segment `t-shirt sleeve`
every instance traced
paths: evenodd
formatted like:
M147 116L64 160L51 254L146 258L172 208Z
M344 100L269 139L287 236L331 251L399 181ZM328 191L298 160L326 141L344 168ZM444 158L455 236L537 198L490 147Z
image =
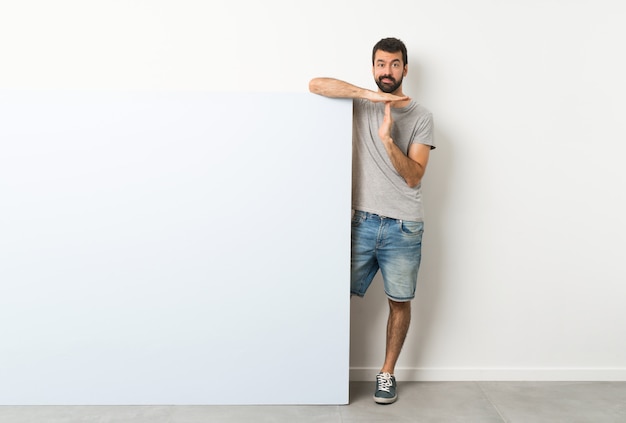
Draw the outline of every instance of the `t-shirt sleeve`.
M413 138L412 143L418 143L428 145L433 149L436 148L434 137L434 126L432 114L431 112L424 112L420 117L417 122L415 131L415 135Z

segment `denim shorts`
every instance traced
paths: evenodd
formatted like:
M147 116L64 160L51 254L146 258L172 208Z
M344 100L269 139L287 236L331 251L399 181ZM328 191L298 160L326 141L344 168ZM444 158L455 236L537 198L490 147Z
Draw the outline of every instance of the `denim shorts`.
M423 222L407 221L379 216L368 212L355 211L352 218L351 253L351 294L363 297L379 269L382 273L385 293L389 299L400 302L412 300L415 294L418 272L421 260L421 247L423 230L424 226Z

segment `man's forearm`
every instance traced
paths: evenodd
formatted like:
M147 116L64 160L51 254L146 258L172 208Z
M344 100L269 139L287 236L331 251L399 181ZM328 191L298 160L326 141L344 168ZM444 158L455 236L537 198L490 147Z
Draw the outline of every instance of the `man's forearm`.
M354 98L365 99L374 102L389 102L406 100L409 97L395 95L378 91L374 91L356 86L347 82L338 79L321 77L312 79L309 84L309 89L312 93L332 98L347 98L356 99Z
M415 161L403 153L391 139L383 142L389 157L395 169L403 178L409 187L414 187L419 184L425 172L424 166L420 163Z
M367 93L371 91L356 86L347 82L331 78L313 78L309 84L309 89L312 93L333 98L367 98Z

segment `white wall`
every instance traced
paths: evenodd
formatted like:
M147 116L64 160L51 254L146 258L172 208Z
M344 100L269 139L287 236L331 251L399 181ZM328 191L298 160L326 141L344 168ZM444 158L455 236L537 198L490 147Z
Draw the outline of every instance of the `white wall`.
M383 36L398 36L408 44L410 69L404 89L434 111L438 144L424 181L427 217L423 263L413 326L399 365L401 377L419 379L626 379L626 312L622 306L626 291L621 235L625 230L623 191L626 175L623 165L626 62L623 53L625 8L619 0L538 1L397 1L389 11L377 1L314 1L308 6L284 0L219 2L189 1L98 2L29 0L2 5L0 16L0 88L73 88L167 90L305 91L309 77L328 75L373 88L370 71L371 46ZM353 300L351 377L369 379L382 362L386 305L376 285L364 301Z

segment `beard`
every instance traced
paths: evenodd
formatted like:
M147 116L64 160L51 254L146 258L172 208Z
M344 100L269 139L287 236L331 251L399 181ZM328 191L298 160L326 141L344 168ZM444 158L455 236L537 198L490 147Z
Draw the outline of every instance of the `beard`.
M388 75L383 75L376 79L375 81L380 90L386 93L392 93L400 87L402 83L403 77L397 82L392 76ZM383 83L382 80L384 79L388 79L392 81L391 83Z

